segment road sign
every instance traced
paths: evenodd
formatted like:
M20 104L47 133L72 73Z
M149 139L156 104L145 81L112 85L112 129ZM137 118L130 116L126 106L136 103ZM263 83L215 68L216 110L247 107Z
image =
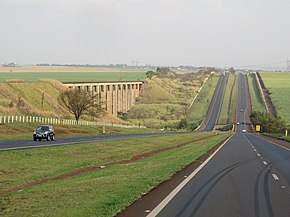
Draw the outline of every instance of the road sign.
M259 132L261 131L261 126L260 125L256 125L256 130L254 131Z

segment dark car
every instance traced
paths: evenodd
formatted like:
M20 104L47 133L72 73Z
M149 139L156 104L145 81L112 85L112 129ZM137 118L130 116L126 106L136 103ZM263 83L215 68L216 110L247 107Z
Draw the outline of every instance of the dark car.
M36 128L33 134L33 140L36 141L38 139L40 141L43 139L47 139L45 140L49 141L49 138L52 142L55 138L55 133L53 127L54 126L48 125L42 125L44 126L40 126L36 127Z

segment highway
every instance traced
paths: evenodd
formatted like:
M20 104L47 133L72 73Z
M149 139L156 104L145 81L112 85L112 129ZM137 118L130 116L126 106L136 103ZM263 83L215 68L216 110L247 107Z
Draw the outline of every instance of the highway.
M215 126L218 119L218 118L222 104L224 94L226 87L229 74L227 73L223 75L222 75L219 80L212 99L208 109L207 114L205 119L201 125L197 130L198 131L209 131L213 130Z
M203 164L199 169L185 179L185 180L148 214L148 217L156 216L161 217L236 217L290 217L290 150L268 141L267 140L249 132L243 134L241 130L250 128L245 124L241 124L237 126L237 131L208 162ZM238 91L237 122L246 123L247 119L246 112L249 107L249 97L245 75L240 74L238 77Z
M81 136L73 137L61 138L57 138L53 141L44 141L46 140L39 141L33 141L32 138L32 133L31 136L31 140L0 140L0 151L11 150L30 148L45 147L56 146L65 145L78 144L86 142L104 141L115 140L146 137L159 136L160 136L172 134L177 134L178 132L170 132L166 133L161 133L139 134L119 134L115 135L93 136ZM180 135L180 133L187 133L185 132L179 132Z

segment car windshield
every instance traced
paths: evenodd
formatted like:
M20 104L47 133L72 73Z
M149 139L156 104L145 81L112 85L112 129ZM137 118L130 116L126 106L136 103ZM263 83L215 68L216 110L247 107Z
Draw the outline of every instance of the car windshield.
M38 126L36 130L39 131L48 131L49 129L49 127L47 126L40 126L39 128Z

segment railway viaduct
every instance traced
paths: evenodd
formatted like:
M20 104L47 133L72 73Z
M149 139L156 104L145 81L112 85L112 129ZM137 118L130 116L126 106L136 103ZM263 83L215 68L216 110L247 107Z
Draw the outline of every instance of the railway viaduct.
M64 85L70 88L78 88L79 90L83 90L87 92L91 92L93 94L99 94L100 98L104 103L105 110L110 113L116 116L118 112L127 112L135 103L136 99L140 94L143 82L141 81L109 81L107 82L63 82Z

